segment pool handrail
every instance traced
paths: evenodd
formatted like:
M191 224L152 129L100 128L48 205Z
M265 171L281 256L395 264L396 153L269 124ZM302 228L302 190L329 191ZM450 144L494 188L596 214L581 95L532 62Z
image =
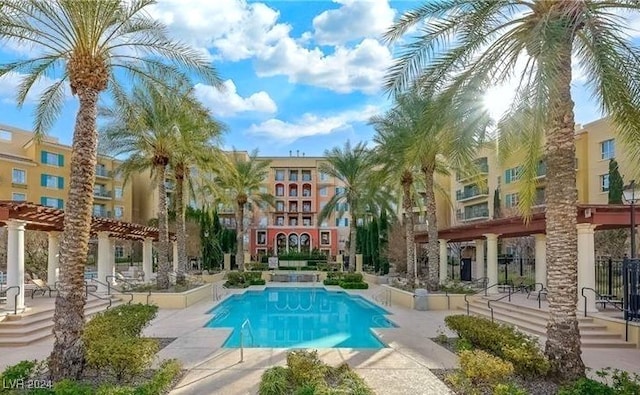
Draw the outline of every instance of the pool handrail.
M243 362L244 358L244 338L243 331L247 326L252 340L252 344L255 342L251 327L250 321L248 318L242 323L240 331L240 362Z

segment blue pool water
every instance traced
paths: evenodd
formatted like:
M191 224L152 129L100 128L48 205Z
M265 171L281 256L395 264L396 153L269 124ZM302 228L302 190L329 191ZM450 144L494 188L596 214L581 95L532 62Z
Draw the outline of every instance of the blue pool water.
M396 326L384 316L389 312L378 307L359 296L352 296L344 292L337 292L314 288L267 288L263 291L248 291L241 295L234 295L208 312L214 316L205 326L213 328L233 328L233 331L222 347L237 349L240 345L240 335L242 331L244 347L287 348L368 348L377 349L387 347L372 333L371 328L388 328ZM249 319L251 328L240 328L246 319Z

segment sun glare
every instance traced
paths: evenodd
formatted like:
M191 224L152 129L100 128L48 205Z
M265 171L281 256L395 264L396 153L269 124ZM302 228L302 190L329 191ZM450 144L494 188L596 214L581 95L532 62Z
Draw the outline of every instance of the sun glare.
M498 121L504 114L508 110L510 105L511 105L515 95L515 86L508 84L498 86L494 86L486 91L484 97L484 106L488 111L493 120Z

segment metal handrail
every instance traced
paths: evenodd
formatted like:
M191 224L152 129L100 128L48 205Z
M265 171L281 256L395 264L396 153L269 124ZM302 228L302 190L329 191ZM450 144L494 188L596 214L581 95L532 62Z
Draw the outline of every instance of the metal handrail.
M108 293L110 294L110 289L112 288L111 283L109 279L115 280L113 282L115 283L119 281L124 283L128 285L132 288L134 288L138 285L131 282L124 278L119 278L116 276L112 275L108 275L105 277L105 281L107 284ZM118 289L114 287L114 289L118 290L119 291Z
M243 322L241 326L240 335L240 355L241 357L240 362L243 362L244 358L244 338L243 331L247 326L249 330L249 334L251 335L252 345L255 341L252 331L250 322L248 318Z
M584 316L587 317L587 298L584 294L584 291L587 290L594 292L597 297L602 298L602 295L600 294L594 289L590 287L582 287L581 290L581 294L584 299ZM612 303L613 306L617 309L625 313L625 341L628 341L628 325L629 321L627 318L627 313L626 309L622 308L622 309ZM605 309L606 307L607 300L605 299L601 299L604 300L605 305Z
M112 307L112 301L111 297L108 298L100 296L91 292L88 292L87 290L87 296L90 295L96 298L103 300L107 300L109 303L109 304L106 309L108 310L108 309Z
M98 289L97 285L93 284L89 284L85 279L84 283L85 289L85 295L87 298L89 294L92 294L89 291L89 287L94 287L94 290L92 291L96 292Z
M474 296L480 293L480 292L484 292L486 297L487 295L487 290L494 287L501 285L503 284L500 284L496 283L496 284L491 285L477 291L470 294L466 294L464 295L464 299L466 306L467 315L470 315L469 306L470 306L469 301L467 298L469 295Z
M107 280L107 283L103 283L100 281L92 277L91 281L107 287L107 294L111 296L111 289L110 284ZM131 304L134 298L134 296L132 292L118 290L117 288L113 288L115 291L121 293L119 294L130 296L130 300L126 304ZM106 276L109 277L111 276Z
M17 301L18 297L20 294L21 287L17 285L16 285L5 288L0 292L5 293L3 294L7 295L7 292L12 289L17 289L17 291L15 295L14 296L14 315L17 315Z
M374 300L381 303L386 306L391 306L391 290L385 289L384 289L378 293L374 296Z
M492 305L491 307L491 302L495 302L500 301L505 298L508 297L509 302L511 302L511 299L512 289L510 286L508 289L508 295L504 295L497 299L489 300L487 301L487 305L490 310L492 323L494 320L494 311Z
M214 301L218 301L222 299L225 296L229 294L221 292L221 289L227 289L220 285L215 285L214 288Z

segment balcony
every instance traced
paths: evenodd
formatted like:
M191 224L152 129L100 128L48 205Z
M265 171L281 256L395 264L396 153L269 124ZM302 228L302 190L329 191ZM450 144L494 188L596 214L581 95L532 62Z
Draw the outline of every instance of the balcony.
M545 163L544 162L540 162L538 165L536 173L536 179L538 179L546 177L547 172L547 168Z
M93 216L96 217L110 218L113 217L112 213L105 208L94 208L93 211Z
M111 199L111 191L109 191L103 188L97 188L95 189L94 190L94 196L95 198L106 199Z
M470 210L467 212L458 211L456 214L457 220L465 222L466 221L471 221L483 219L489 219L489 212L488 208L485 209Z
M476 164L478 172L477 176L484 176L488 175L489 172L488 163L485 157L484 160L483 160L476 162ZM456 181L463 183L464 182L470 179L476 175L464 174L456 173Z
M111 172L106 169L106 168L97 166L99 167L96 167L96 177L103 178L111 178Z
M421 224L414 224L414 232L427 232L428 230L428 224L424 223L419 223Z
M470 188L468 189L460 190L456 191L456 200L459 202L463 202L473 200L477 198L484 197L488 197L488 190L482 190L478 188Z

